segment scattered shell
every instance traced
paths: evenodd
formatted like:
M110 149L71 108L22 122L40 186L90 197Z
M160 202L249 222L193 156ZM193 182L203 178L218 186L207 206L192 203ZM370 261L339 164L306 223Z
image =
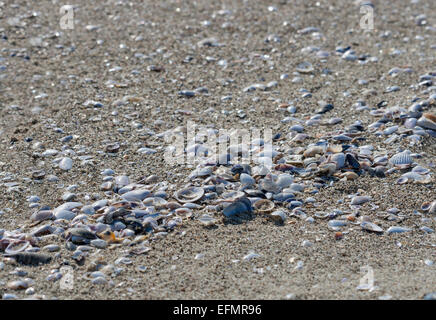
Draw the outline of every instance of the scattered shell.
M179 202L184 203L196 202L202 198L205 192L203 188L197 187L190 187L182 189L176 192L175 197Z
M352 198L351 205L361 205L367 202L371 201L371 197L367 196L355 196Z
M275 206L273 202L269 200L265 199L260 199L262 200L259 200L254 203L254 207L256 210L257 211L261 213L266 213L271 212L274 208Z

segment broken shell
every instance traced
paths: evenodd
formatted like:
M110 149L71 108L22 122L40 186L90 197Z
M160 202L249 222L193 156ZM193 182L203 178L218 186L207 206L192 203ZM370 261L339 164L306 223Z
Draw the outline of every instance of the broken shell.
M199 187L189 187L178 191L175 195L175 197L179 202L183 203L187 203L194 202L199 200L203 197L204 193L204 189Z
M271 200L266 199L262 199L260 200L259 200L254 203L254 207L258 212L262 213L266 213L270 212L274 209L275 205L274 204Z

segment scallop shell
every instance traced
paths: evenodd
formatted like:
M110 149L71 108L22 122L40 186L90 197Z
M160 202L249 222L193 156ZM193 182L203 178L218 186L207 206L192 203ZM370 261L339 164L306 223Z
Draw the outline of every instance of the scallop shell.
M275 205L271 200L265 199L261 199L254 203L254 207L258 212L263 213L268 213L272 211L274 209Z
M175 197L179 202L184 203L194 202L199 200L203 197L204 193L204 189L199 187L189 187L178 191L175 195Z

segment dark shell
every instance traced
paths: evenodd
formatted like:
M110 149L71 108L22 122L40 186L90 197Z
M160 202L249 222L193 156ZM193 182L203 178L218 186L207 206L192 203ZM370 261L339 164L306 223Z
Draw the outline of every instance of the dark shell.
M49 263L52 259L50 256L38 253L26 252L21 252L16 254L11 255L9 256L13 258L19 263L25 265L31 265L36 266L41 264L45 264Z
M230 217L236 215L244 213L251 213L253 209L252 208L251 203L249 199L245 197L243 197L234 202L225 208L223 209L223 213L226 217Z
M357 160L352 154L348 153L346 155L346 163L351 167L356 170L360 168L360 164Z

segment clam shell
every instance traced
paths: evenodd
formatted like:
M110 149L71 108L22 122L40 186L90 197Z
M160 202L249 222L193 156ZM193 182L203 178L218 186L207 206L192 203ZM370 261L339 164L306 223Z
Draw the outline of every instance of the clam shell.
M199 200L203 197L204 193L204 189L199 187L189 187L178 191L175 195L175 197L179 202L184 203L194 202Z
M257 211L261 213L266 213L270 212L274 209L275 205L271 200L265 199L261 199L254 203L254 207L256 210Z

